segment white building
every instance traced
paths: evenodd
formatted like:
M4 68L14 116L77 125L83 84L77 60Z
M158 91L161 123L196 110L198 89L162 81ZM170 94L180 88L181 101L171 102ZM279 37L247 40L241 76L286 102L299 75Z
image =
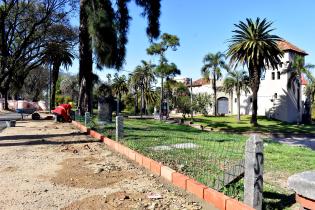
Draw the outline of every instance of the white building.
M260 86L258 93L258 115L265 116L288 122L300 122L302 117L304 101L305 97L302 90L305 87L306 83L305 79L301 78L296 78L289 83L291 74L294 69L290 69L291 67L290 63L292 63L296 55L306 56L307 53L287 41L283 40L278 43L279 48L284 51L284 55L279 66L278 70L270 69L266 70L264 75L262 76ZM223 80L221 80L216 82L218 87L217 96L218 114L237 114L237 101L236 94L227 94L222 91ZM192 88L193 94L206 93L213 95L211 80L207 83L204 79L193 81ZM251 94L241 93L241 114L251 114L252 106L252 101Z

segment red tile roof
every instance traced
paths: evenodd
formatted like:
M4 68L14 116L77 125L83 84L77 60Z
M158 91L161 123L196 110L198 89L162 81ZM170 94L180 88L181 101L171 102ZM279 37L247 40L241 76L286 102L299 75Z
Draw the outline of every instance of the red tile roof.
M305 51L299 48L287 41L283 39L283 40L277 42L279 48L284 51L293 51L303 55L308 55Z
M211 82L206 80L208 79L202 78L199 79L194 81L193 80L192 85L193 87L200 86L207 84L208 84ZM190 86L190 84L187 85Z

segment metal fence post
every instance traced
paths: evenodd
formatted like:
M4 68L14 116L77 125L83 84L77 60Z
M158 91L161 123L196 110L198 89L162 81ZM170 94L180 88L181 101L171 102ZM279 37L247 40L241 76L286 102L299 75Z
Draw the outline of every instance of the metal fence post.
M246 142L245 155L245 166L244 189L244 202L250 206L258 210L262 210L263 192L263 166L264 162L263 145L263 140L256 135L252 135Z
M123 120L124 120L123 116L116 116L116 141L117 141L123 138L124 134L124 130L123 132L124 127Z
M90 123L91 117L89 112L85 112L85 126L86 126Z

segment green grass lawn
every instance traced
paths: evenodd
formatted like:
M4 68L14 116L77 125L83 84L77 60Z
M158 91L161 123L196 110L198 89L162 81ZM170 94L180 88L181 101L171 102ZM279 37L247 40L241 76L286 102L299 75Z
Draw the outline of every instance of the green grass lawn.
M125 119L125 137L122 142L132 148L158 161L192 177L210 187L214 187L218 182L218 178L222 177L223 171L239 161L243 156L245 142L248 137L243 135L218 132L207 132L198 130L185 125L170 124L154 120L147 120ZM308 170L315 169L315 152L308 148L294 147L278 143L265 139L265 173L264 177L265 185L264 191L265 197L265 209L283 209L291 205L294 200L292 193L285 188L287 179L292 174ZM230 187L221 189L226 194L241 199L243 190L242 181L240 181ZM167 150L153 150L157 146L172 146L182 143L192 143L199 147L191 149L183 148ZM115 124L110 124L98 131L115 138ZM279 122L264 120L265 126L272 126ZM222 117L226 120L232 118L226 117Z
M212 128L217 131L245 133L252 131L258 132L269 133L280 133L303 134L315 134L315 125L303 125L291 124L271 119L267 119L266 117L258 117L259 126L255 127L251 126L250 121L250 116L246 115L241 117L241 121L237 123L236 116L215 117L211 117L199 116L194 117L194 122L202 125L208 128Z

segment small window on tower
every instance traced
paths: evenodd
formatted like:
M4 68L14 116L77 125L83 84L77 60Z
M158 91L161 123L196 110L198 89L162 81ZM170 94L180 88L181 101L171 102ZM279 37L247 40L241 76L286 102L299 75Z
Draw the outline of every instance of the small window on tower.
M235 104L237 102L237 98L235 98Z
M280 80L281 74L278 70L277 75L277 79Z
M275 72L272 72L272 80L275 80Z

